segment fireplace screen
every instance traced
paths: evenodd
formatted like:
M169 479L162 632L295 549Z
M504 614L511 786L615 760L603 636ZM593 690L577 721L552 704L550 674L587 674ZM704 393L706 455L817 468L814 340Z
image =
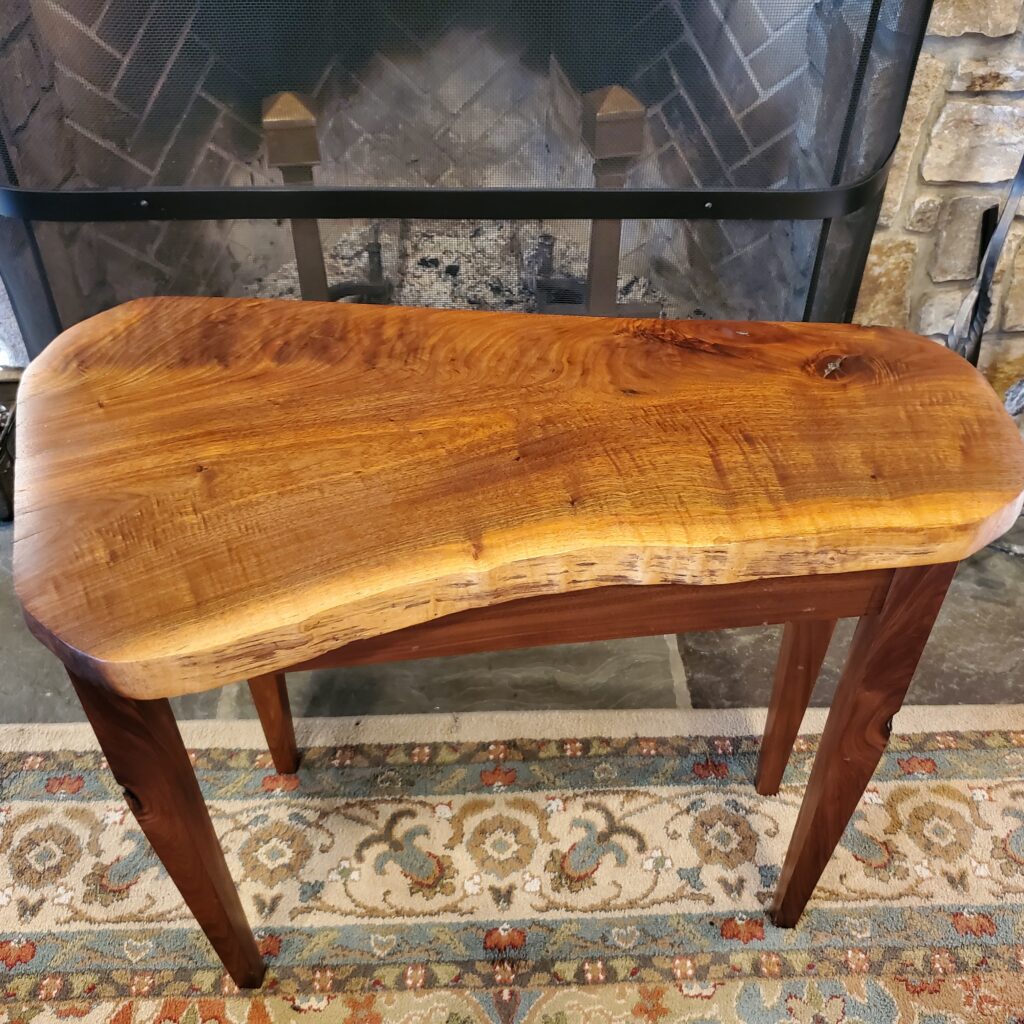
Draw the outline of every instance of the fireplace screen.
M851 311L930 4L924 0L399 0L346 4L330 0L30 0L0 15L3 165L1 268L32 352L63 326L139 294L253 294L488 308L720 318L844 319Z

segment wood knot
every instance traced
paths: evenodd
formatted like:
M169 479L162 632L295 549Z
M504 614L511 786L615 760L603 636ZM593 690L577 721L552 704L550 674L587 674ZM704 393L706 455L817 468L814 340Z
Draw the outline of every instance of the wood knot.
M812 375L831 382L844 382L856 379L871 379L876 376L872 362L867 358L858 354L823 353L814 357L806 364L806 368Z

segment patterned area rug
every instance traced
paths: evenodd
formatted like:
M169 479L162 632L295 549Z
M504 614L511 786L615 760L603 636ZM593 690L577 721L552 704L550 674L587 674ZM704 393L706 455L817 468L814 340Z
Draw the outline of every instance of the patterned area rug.
M360 1024L743 1022L747 1024L941 1024L1024 1020L1024 707L906 709L874 783L797 929L777 930L765 915L813 755L814 735L801 740L780 797L759 798L751 784L763 713L683 712L431 716L298 723L306 758L297 777L275 775L254 722L189 723L183 730L246 907L270 967L261 993L241 993L230 983L134 824L85 727L1 727L0 739L0 1019L264 1024L302 1019Z

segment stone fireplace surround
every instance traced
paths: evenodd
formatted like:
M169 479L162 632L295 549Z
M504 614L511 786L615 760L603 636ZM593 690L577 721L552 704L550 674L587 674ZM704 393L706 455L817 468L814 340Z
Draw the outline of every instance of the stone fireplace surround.
M579 94L613 80L628 86L647 107L646 148L630 179L640 186L822 187L828 184L869 5L859 0L650 0L600 5L570 2L555 24L533 1L514 4L515 20L494 16L505 7L480 0L434 5L380 2L361 8L358 31L333 13L333 5L278 0L273 16L254 21L242 0L10 0L0 8L0 125L20 184L41 187L252 184L277 180L266 166L258 117L261 97L282 88L308 90L318 103L322 159L317 181L353 185L590 185L592 168L579 129ZM67 324L136 294L289 292L292 251L287 226L276 222L223 221L35 226L62 321ZM819 226L818 222L646 221L625 224L620 286L631 298L654 297L673 316L800 318ZM555 235L557 272L579 276L585 262L585 223L428 224L380 223L386 270L409 302L531 308L531 266L541 234ZM841 179L851 181L880 163L892 139L892 96L901 96L908 68L890 59L909 43L921 5L883 2L864 100ZM369 223L323 223L329 268L359 268ZM454 263L468 268L461 281L444 271ZM437 238L438 262L426 251Z

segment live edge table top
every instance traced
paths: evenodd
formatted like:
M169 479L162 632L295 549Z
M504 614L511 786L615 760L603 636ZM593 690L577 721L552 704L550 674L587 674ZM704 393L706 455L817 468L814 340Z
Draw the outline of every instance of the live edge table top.
M1024 443L987 383L970 365L931 341L899 331L828 325L656 321L468 312L262 300L167 298L135 301L83 322L61 335L30 367L20 387L14 561L15 587L33 632L79 673L131 697L156 697L200 690L298 663L348 643L454 612L529 596L617 584L705 584L957 561L1001 534L1018 514L1024 489Z

